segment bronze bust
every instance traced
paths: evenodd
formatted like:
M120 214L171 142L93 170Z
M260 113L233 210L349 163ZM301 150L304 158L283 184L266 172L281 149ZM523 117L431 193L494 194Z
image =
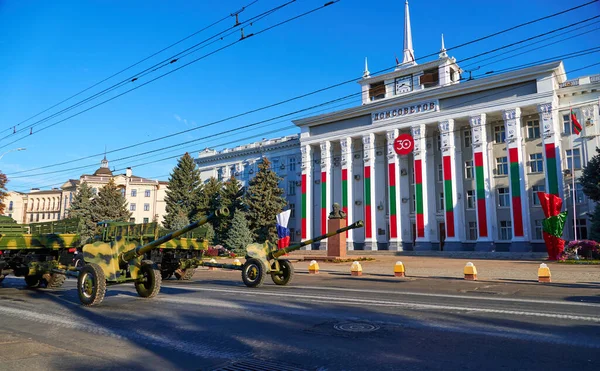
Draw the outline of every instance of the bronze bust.
M346 214L344 211L340 209L340 205L338 203L334 203L333 205L333 209L330 213L329 215L329 219L344 219L346 218Z

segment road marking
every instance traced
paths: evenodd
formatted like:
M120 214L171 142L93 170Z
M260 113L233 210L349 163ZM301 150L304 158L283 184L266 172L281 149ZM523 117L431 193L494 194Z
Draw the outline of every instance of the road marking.
M306 295L287 293L278 293L254 290L240 290L192 287L186 287L186 289L194 291L202 291L221 292L229 294L242 294L254 296L266 296L283 297L295 299L304 299L312 301L327 303L335 302L339 304L361 305L366 304L374 306L378 306L397 307L418 310L434 310L457 311L463 311L479 313L505 314L519 316L526 316L563 319L578 321L600 322L600 317L581 316L555 313L547 313L498 309L478 308L474 307L411 303L392 301L365 299L334 297L328 297L313 295Z

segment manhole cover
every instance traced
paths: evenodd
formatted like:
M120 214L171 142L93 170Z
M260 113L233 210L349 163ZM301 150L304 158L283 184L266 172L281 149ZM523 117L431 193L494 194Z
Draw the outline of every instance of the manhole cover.
M352 332L358 333L359 332L363 333L368 332L372 332L377 330L380 328L379 326L367 323L341 323L334 325L334 328L339 331Z

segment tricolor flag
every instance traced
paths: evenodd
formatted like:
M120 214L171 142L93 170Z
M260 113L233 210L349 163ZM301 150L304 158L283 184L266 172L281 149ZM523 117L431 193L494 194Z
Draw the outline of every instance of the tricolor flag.
M575 114L571 108L571 110L570 115L573 126L573 128L576 134L579 135L582 130L582 126L581 125L578 121Z
M279 249L284 248L289 246L290 242L290 231L287 227L290 218L291 210L286 210L276 216L276 228L279 239L277 244Z
M395 56L396 64L399 65L400 64L398 59L396 55Z

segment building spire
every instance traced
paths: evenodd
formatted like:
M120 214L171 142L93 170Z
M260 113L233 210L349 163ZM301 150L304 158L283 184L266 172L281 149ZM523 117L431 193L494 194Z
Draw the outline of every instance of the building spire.
M405 14L404 37L404 48L402 66L410 66L416 64L414 54L412 40L412 35L411 30L409 9L408 0L406 0L405 5Z
M446 50L444 41L444 37L442 33L441 38L441 47L439 55L440 59L449 57L448 56Z
M368 78L370 77L370 73L368 69L368 64L367 57L365 57L365 66L363 74L363 78Z

